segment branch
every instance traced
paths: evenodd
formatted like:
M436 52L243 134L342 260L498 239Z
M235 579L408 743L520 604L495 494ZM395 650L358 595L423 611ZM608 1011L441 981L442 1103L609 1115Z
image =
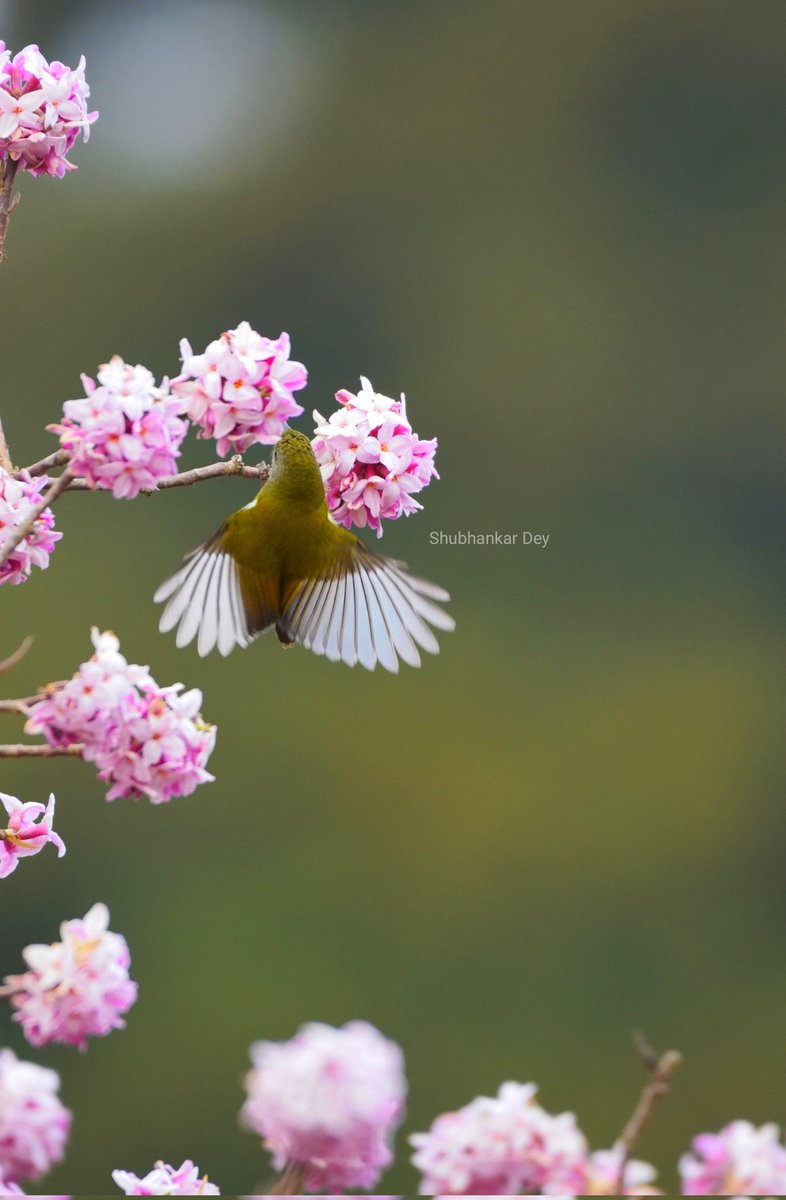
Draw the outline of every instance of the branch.
M53 468L66 465L70 457L68 452L62 449L52 453L39 461L26 468L27 473L32 477L37 477L48 472ZM15 473L19 476L19 471Z
M639 1034L634 1039L636 1048L650 1075L650 1079L642 1092L638 1103L621 1136L616 1145L622 1151L617 1182L618 1194L624 1194L624 1175L627 1162L644 1129L661 1099L668 1093L672 1074L681 1065L682 1056L678 1051L670 1050L659 1056L654 1051L643 1036Z
M34 640L32 636L28 636L23 641L19 647L10 655L0 662L0 674L6 673L19 663L26 655L30 649Z
M302 1195L304 1186L305 1174L303 1165L295 1163L288 1163L276 1180L265 1188L265 1195Z
M237 455L230 460L192 469L175 475L162 477L154 488L140 489L140 494L148 496L153 495L162 490L185 486L190 486L203 481L226 476L237 476L254 479L263 484L267 481L269 474L269 466L264 463L254 466L245 465L241 457ZM76 478L72 482L69 490L76 491L95 490L84 479Z
M0 265L5 260L4 245L9 217L18 203L19 195L13 196L13 186L18 167L18 163L8 158L0 162Z
M13 466L4 433L1 419L0 422L0 467L9 473L13 473Z
M25 520L21 522L0 549L0 567L8 559L19 544L31 531L35 522L45 509L51 505L63 491L72 484L73 479L67 467L60 476L54 481L36 504L32 507Z
M81 756L84 746L78 743L67 746L51 746L47 744L22 743L0 745L0 758L48 758L60 756Z

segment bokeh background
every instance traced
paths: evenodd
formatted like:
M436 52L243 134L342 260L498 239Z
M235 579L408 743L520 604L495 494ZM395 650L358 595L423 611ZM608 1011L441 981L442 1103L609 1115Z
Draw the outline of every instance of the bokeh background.
M269 1175L256 1139L236 1125L250 1041L290 1036L302 1021L368 1018L406 1049L411 1103L387 1190L416 1190L404 1135L508 1079L537 1081L547 1109L573 1109L595 1147L613 1142L643 1081L629 1041L637 1028L686 1055L675 1089L639 1148L674 1189L676 1159L693 1134L736 1118L783 1120L785 817L783 798L783 499L786 271L786 7L778 0L225 0L4 2L1 33L14 48L29 42L70 63L84 51L100 119L64 182L23 178L2 272L2 414L15 462L32 462L56 445L44 427L111 353L175 374L182 335L199 347L243 318L273 337L285 328L310 372L305 418L364 373L388 395L404 390L417 432L439 438L441 481L424 494L424 512L389 529L381 547L451 589L457 630L419 672L368 675L262 640L246 652L202 661L158 633L152 590L188 550L254 493L251 483L228 479L127 504L103 495L66 495L56 512L64 536L48 572L2 594L2 653L33 632L36 646L2 686L8 696L70 673L89 653L89 625L115 629L130 659L149 664L158 680L203 688L205 716L219 725L214 784L164 808L105 800L90 767L75 761L1 763L0 788L33 801L55 790L67 858L45 854L3 883L1 973L18 969L21 949L102 898L130 943L141 996L124 1032L77 1051L30 1052L5 1014L1 1040L60 1071L75 1121L67 1162L46 1180L48 1191L107 1192L111 1170L193 1157L227 1193L246 1191ZM436 530L549 532L548 548L432 546ZM212 461L212 444L188 439L183 465ZM2 716L2 740L18 740L17 718Z

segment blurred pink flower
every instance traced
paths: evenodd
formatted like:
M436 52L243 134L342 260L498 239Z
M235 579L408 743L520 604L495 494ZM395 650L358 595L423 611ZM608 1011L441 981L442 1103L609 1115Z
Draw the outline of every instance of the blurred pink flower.
M727 1195L733 1193L744 1193L748 1195L781 1195L786 1193L786 1148L781 1144L779 1127L774 1124L766 1124L758 1128L746 1120L735 1120L716 1134L705 1133L698 1136L692 1142L693 1154L684 1154L680 1160L679 1166L683 1195Z
M133 498L143 489L154 488L160 479L175 472L180 446L189 426L181 417L183 401L169 392L167 380L157 387L151 372L141 365L132 366L117 355L97 370L98 385L88 376L81 376L87 397L64 402L64 422L47 427L60 436L61 447L71 455L70 466L73 473L84 478L90 486L112 491L116 498Z
M25 1194L17 1184L8 1182L0 1175L0 1196L21 1196Z
M361 390L355 395L343 389L335 395L342 407L327 420L315 411L316 433L312 443L325 486L329 509L335 521L345 526L370 527L382 536L382 522L413 513L423 507L412 496L427 485L432 477L438 477L434 463L437 440L423 441L417 437L407 419L404 395L398 402L375 392L367 378L361 376Z
M187 404L189 418L201 427L200 438L216 438L218 454L242 453L255 443L273 444L280 438L286 421L304 411L292 394L306 386L307 372L303 364L290 360L290 338L285 332L274 341L257 333L245 321L236 328L223 333L220 338L210 343L203 354L194 354L190 343L184 338L180 344L183 371L172 383L172 392Z
M626 1160L621 1190L619 1186L620 1165L622 1160L622 1151L618 1145L611 1149L596 1151L591 1154L585 1166L585 1178L581 1190L581 1195L626 1196L661 1195L661 1191L650 1186L658 1174L652 1165L635 1159Z
M62 1159L70 1128L71 1115L56 1096L61 1082L56 1072L31 1063L20 1061L10 1049L1 1049L0 1054L0 1176L13 1183L23 1179L38 1179Z
M502 1085L496 1097L478 1097L461 1109L438 1117L428 1132L411 1135L410 1140L415 1149L412 1161L422 1173L421 1190L424 1194L463 1195L493 1195L520 1194L576 1195L583 1193L588 1149L586 1140L578 1128L573 1113L550 1115L535 1102L536 1085L507 1082Z
M76 168L66 157L80 131L87 142L90 124L98 117L98 112L88 112L86 101L90 93L85 77L85 60L83 55L74 71L58 61L48 62L36 45L29 45L13 57L4 42L0 42L0 158L9 158L34 175L46 174L59 177Z
M208 1196L221 1195L218 1187L208 1181L207 1176L200 1176L199 1170L190 1160L186 1160L177 1169L161 1161L156 1162L155 1166L143 1179L128 1171L116 1170L112 1172L112 1179L127 1196Z
M203 695L197 688L181 694L182 684L159 688L145 667L128 663L119 651L119 641L114 634L91 631L96 652L66 684L53 686L42 700L31 707L26 732L43 733L50 745L83 744L83 759L95 763L101 779L110 783L107 799L148 797L155 805L193 792L198 785L214 778L205 767L215 744L216 728L204 722L199 712Z
M392 1160L391 1142L396 1128L402 1119L406 1092L403 1058L400 1048L367 1022L353 1021L338 1029L319 1023L305 1024L291 1040L279 1043L259 1041L250 1048L253 1067L245 1079L248 1098L241 1111L241 1124L258 1133L273 1156L274 1167L279 1171L289 1164L301 1165L305 1172L305 1187L312 1192L373 1187L382 1171Z
M29 577L33 566L46 570L55 544L63 535L54 530L54 516L51 509L46 508L36 519L30 532L19 544L10 556L0 567L0 584L21 584ZM0 467L0 551L8 539L29 514L51 482L46 475L33 480L25 470L16 478Z
M51 794L47 805L32 802L24 803L12 796L0 792L0 801L4 806L9 818L7 828L0 828L0 879L15 871L19 858L36 854L50 841L57 849L59 858L67 852L63 841L52 829L55 801Z
M103 1036L125 1024L121 1017L136 1001L138 985L129 979L130 956L125 938L108 930L109 912L105 905L98 902L83 918L64 922L60 929L62 941L47 945L30 945L22 952L29 969L25 974L5 977L6 990L16 1011L13 1019L20 1024L29 1043L37 1047L55 1042L78 1046L85 1050L88 1036Z

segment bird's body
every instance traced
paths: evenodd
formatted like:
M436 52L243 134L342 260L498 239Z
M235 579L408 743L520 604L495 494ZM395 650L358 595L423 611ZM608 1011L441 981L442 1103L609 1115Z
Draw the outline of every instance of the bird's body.
M165 632L178 624L177 645L187 645L196 635L199 654L205 655L215 647L225 655L237 644L244 646L272 624L284 646L298 641L318 654L353 665L358 661L371 670L378 662L388 670L398 671L398 659L419 666L418 646L436 654L439 646L429 625L446 630L454 628L454 621L432 601L450 599L443 589L409 575L404 565L370 552L356 536L330 520L322 480L309 440L302 434L288 429L277 444L269 480L252 503L232 515L211 540L189 555L183 568L157 590L155 600L167 602L159 627Z

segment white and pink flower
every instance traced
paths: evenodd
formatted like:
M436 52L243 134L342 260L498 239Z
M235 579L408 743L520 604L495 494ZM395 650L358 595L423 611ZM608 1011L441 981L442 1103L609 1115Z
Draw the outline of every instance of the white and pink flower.
M368 379L361 377L361 389L356 395L344 389L335 394L341 408L326 420L315 410L316 431L312 443L325 486L328 505L334 520L348 528L369 526L382 536L382 522L413 513L423 507L412 496L422 490L437 473L434 463L437 440L424 441L415 434L407 418L404 395L397 401L374 391Z
M88 141L90 124L97 119L98 112L88 112L86 101L90 93L85 77L85 60L83 56L74 70L57 61L48 62L36 45L29 45L12 57L4 42L0 42L0 158L7 158L32 174L62 177L67 171L76 169L67 157L79 133Z
M21 1060L9 1049L1 1049L0 1054L0 1177L15 1184L21 1179L37 1180L62 1159L70 1131L71 1115L58 1098L60 1079L55 1071Z
M253 1068L246 1078L247 1099L241 1111L242 1125L258 1133L273 1156L274 1167L280 1171L288 1164L302 1167L306 1186L311 1191L341 1192L346 1188L371 1188L392 1160L391 1141L403 1115L406 1090L402 1051L367 1022L354 1021L338 1029L319 1023L306 1024L291 1040L279 1043L260 1041L251 1046Z
M89 1036L103 1036L125 1025L122 1016L136 1001L138 985L129 978L130 955L125 938L109 930L109 911L103 903L93 905L84 918L64 922L60 929L62 941L47 945L31 944L22 953L28 968L24 974L5 977L5 991L16 1010L13 1019L21 1025L27 1041L34 1047L55 1043L74 1045L84 1050Z
M112 1172L112 1179L126 1196L210 1196L221 1195L218 1187L208 1181L207 1176L200 1176L199 1170L191 1160L185 1160L178 1169L161 1161L156 1162L154 1168L143 1178L125 1170L116 1170Z
M273 444L279 439L288 420L303 413L303 408L295 401L293 393L305 387L308 373L302 363L290 360L290 338L285 332L274 340L260 335L245 321L236 328L223 333L220 338L210 343L203 354L195 354L186 338L180 342L183 371L172 383L172 392L185 402L190 420L200 427L200 438L216 438L218 454L242 453L254 444Z
M56 542L62 537L61 533L54 530L54 516L51 508L46 508L35 520L31 530L19 543L6 561L0 565L0 585L8 583L17 585L26 581L34 567L46 570ZM0 550L30 514L51 482L47 475L34 479L24 470L16 478L0 466Z
M780 1129L774 1124L766 1124L757 1128L747 1120L736 1120L727 1125L718 1134L704 1133L693 1139L692 1146L693 1152L682 1156L679 1166L683 1195L786 1195L786 1149L780 1139Z
M65 854L66 848L62 840L52 828L54 814L55 798L51 794L47 805L31 802L25 803L10 795L0 793L0 800L8 815L7 827L0 829L0 879L15 871L19 859L39 853L47 843L52 843L57 849L59 858Z
M152 373L142 365L132 366L116 355L97 371L98 383L84 374L82 379L86 394L85 398L65 401L63 422L47 427L59 435L61 447L70 454L70 470L93 487L110 490L116 498L133 498L143 489L155 488L160 479L174 473L188 425L181 417L183 401L170 393L167 379L157 388Z

